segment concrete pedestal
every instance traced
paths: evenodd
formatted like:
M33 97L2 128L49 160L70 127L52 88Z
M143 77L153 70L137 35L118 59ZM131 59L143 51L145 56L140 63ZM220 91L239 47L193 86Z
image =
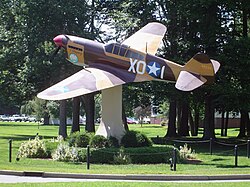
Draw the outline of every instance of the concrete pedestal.
M111 137L109 136L115 137L120 141L122 137L125 133L125 130L122 121L122 85L114 87L108 89L102 90L102 117L100 125L96 133L98 135L102 135L105 137Z

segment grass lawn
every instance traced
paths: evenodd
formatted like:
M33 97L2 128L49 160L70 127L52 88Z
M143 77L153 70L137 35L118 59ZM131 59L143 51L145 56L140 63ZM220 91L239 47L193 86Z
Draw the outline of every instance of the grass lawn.
M37 133L45 139L50 139L57 136L58 132L58 126L48 125L50 126L44 126L33 123L24 123L2 122L0 124L0 170L36 171L59 172L93 174L157 174L178 175L182 174L189 175L206 175L229 174L250 174L250 160L246 156L246 146L239 147L238 167L234 167L233 147L216 146L213 151L213 155L209 155L209 143L201 144L190 144L197 154L198 159L202 160L202 163L198 164L177 164L177 171L174 172L170 170L169 164L139 165L113 165L91 164L90 170L86 170L86 163L76 163L78 164L70 163L58 162L46 159L22 159L16 162L15 158L17 151L21 143L22 142L35 137ZM166 127L162 127L159 125L154 125L149 125L130 125L130 129L139 131L144 133L150 137L154 137L158 136L163 137L166 132ZM13 138L13 154L11 163L8 162L8 140ZM238 133L236 129L230 129L228 133L231 138L237 135ZM177 143L177 146L184 145L181 143ZM70 125L68 128L68 132L70 132ZM173 141L168 143L173 144Z

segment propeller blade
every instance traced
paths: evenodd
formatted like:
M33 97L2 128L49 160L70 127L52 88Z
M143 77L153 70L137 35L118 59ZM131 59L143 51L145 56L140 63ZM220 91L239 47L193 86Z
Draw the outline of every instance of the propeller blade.
M71 39L67 36L68 35L63 34L65 37L66 38L69 40Z
M50 61L53 61L54 58L57 54L61 48L61 46L57 47L57 48L51 56Z

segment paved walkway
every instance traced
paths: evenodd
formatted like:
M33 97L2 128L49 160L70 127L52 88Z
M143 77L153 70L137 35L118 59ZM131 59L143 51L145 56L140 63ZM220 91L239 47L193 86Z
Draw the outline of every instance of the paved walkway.
M250 182L250 175L225 175L205 176L201 176L179 175L125 175L120 175L98 174L71 174L63 173L41 172L28 172L0 170L0 183L12 183L31 182L35 183L48 182L84 182L107 181L115 181L120 182L118 181L135 182L240 182L245 181Z
M78 182L97 181L99 180L89 179L83 179L65 178L53 178L35 177L22 176L8 175L0 175L0 183L35 183L52 182Z

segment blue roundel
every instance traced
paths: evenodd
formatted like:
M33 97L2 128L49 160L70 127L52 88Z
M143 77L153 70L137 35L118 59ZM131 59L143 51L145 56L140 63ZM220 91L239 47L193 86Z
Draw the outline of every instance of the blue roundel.
M75 63L79 62L78 61L78 58L76 54L72 53L69 55L69 58L70 62Z
M61 87L57 87L52 90L55 90L59 92L64 93L69 92L69 88L65 86Z
M158 63L154 62L149 62L147 65L146 70L149 75L153 77L159 77L161 71L161 67Z

